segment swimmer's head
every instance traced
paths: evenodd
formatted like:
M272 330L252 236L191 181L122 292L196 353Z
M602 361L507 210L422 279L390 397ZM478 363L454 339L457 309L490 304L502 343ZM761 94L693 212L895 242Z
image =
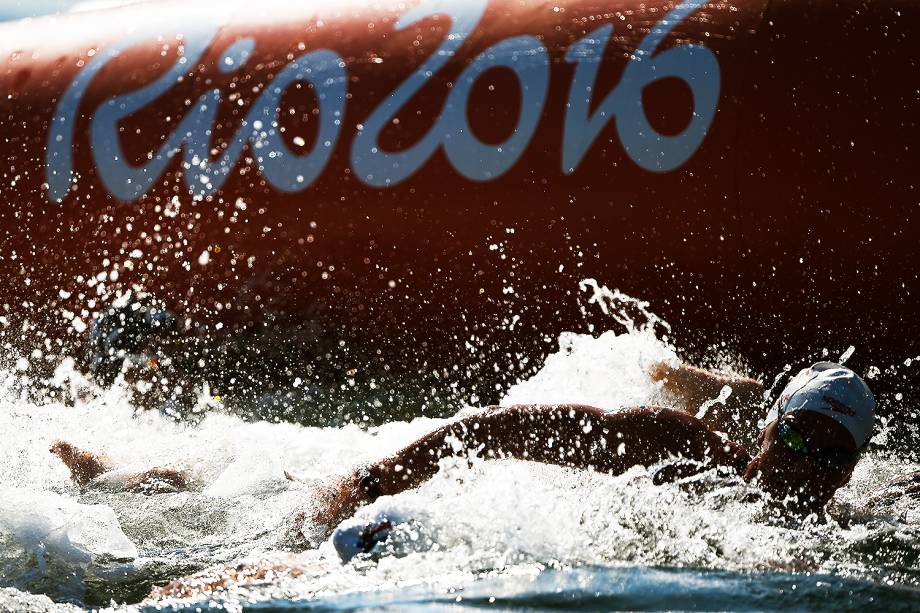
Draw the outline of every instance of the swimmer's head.
M756 478L763 489L772 494L774 499L805 511L817 511L827 503L837 489L847 483L858 458L872 436L874 422L875 400L866 383L848 368L829 362L821 362L802 371L791 380L767 415L766 424L760 436L760 451L745 471L745 478Z
M819 362L801 371L789 382L767 415L765 420L767 425L784 416L800 411L809 411L825 415L844 426L852 437L856 447L861 448L870 440L873 431L876 402L872 393L864 381L850 369L832 362Z

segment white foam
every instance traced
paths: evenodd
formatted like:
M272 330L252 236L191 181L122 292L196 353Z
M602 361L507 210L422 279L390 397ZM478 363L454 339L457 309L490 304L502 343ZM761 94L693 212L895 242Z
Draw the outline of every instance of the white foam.
M86 565L94 556L105 555L119 559L135 559L138 555L138 550L122 531L113 510L109 506L80 504L69 497L46 491L5 487L0 487L0 534L13 538L30 551L48 551L68 562Z
M559 339L559 351L547 358L542 369L531 378L510 388L502 401L503 405L526 403L577 403L612 409L647 403L657 390L646 374L647 366L656 361L672 360L676 358L674 351L648 331L639 331L628 334L617 334L609 330L596 338L589 335L569 333L562 334Z

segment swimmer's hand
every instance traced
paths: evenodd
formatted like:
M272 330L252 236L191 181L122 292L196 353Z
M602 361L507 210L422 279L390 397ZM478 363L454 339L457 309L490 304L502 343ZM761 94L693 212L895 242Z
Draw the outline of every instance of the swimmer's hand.
M95 486L104 489L145 494L146 495L185 491L189 489L191 480L185 472L170 467L156 467L137 473L126 475L116 475L112 472L115 467L110 458L104 453L83 450L65 441L56 440L48 451L60 458L70 471L72 480L81 487Z
M113 469L113 465L110 459L104 454L85 451L63 440L56 440L49 449L50 453L60 458L70 471L72 480L82 487L97 477Z

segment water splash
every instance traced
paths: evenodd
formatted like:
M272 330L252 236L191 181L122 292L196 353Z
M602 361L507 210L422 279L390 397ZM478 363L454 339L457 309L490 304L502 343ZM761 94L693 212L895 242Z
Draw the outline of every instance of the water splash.
M725 405L732 392L732 388L726 384L721 389L717 397L703 402L695 416L698 419L704 419L712 407L718 404Z
M579 282L579 286L582 291L589 291L591 294L587 300L588 304L596 304L601 310L603 314L609 317L624 327L628 333L639 331L647 331L654 333L656 328L660 327L666 332L670 332L671 328L668 323L656 315L649 309L650 303L627 295L616 288L612 290L600 284L594 279L587 278ZM637 318L641 319L637 325Z

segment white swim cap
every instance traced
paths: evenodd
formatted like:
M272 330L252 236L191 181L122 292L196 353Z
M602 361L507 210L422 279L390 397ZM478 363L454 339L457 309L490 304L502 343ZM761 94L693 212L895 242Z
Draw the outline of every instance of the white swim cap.
M789 382L767 415L766 420L768 424L786 414L798 411L808 411L825 414L847 428L858 447L864 446L872 435L876 401L865 382L851 370L839 364L828 362L819 362L801 371Z

